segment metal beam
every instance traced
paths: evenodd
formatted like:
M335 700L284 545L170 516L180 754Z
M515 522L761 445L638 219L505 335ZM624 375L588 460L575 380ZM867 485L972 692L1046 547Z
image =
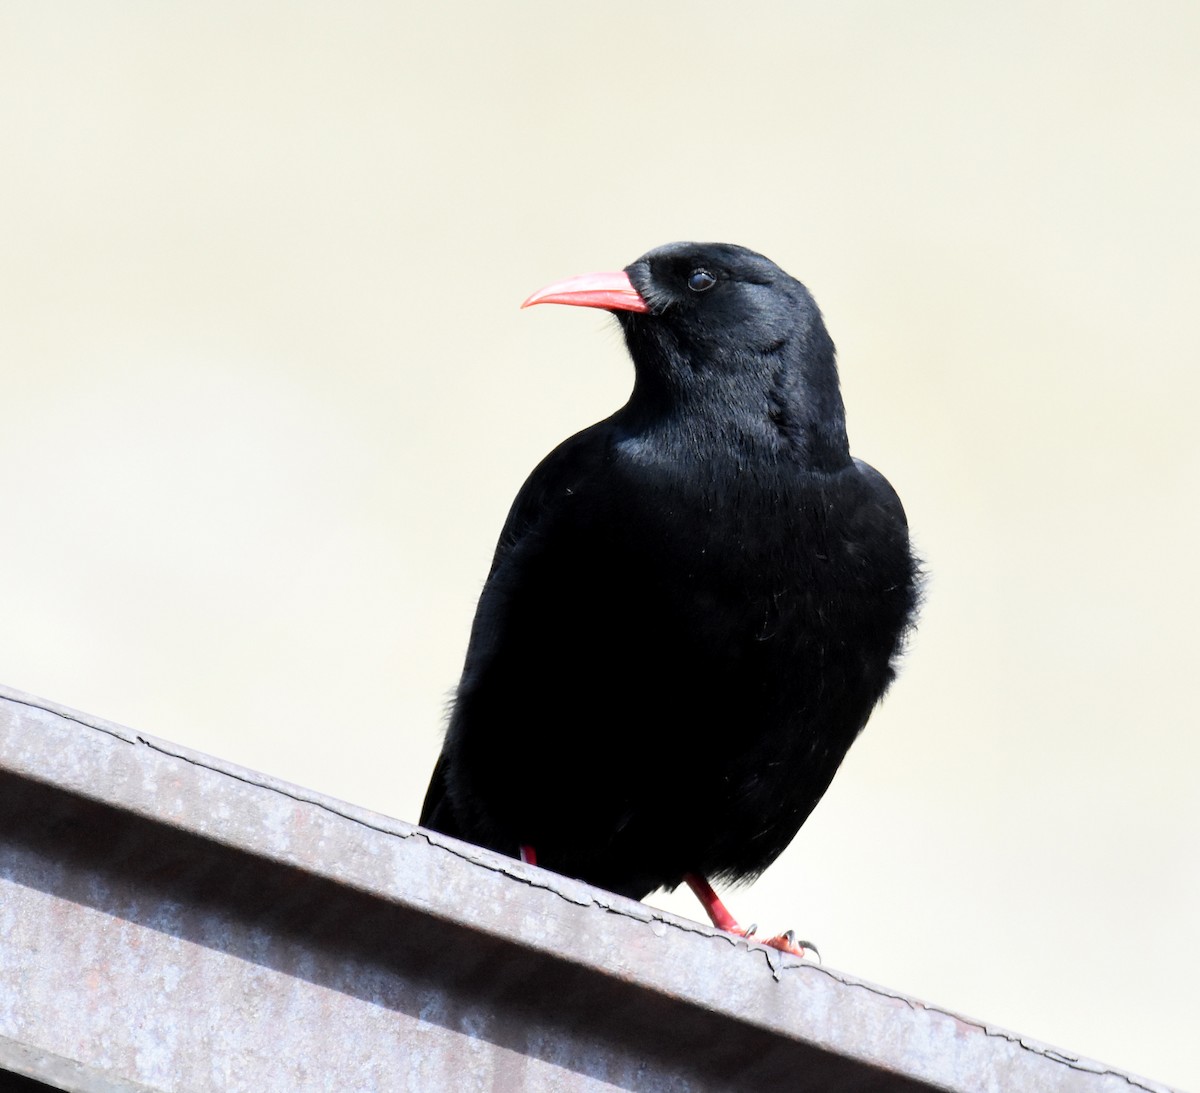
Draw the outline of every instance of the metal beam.
M596 1090L948 1090L1035 1089L1049 1093L1167 1090L1162 1086L590 887L18 692L0 689L0 1038L0 1068L54 1088L103 1093L143 1090Z

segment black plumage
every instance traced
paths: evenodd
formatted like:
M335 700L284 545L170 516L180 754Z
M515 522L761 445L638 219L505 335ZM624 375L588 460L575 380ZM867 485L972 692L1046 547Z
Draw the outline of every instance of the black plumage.
M562 443L535 469L511 507L479 605L447 734L422 810L421 824L508 854L533 846L539 865L637 899L696 874L728 882L756 877L784 850L815 806L888 685L917 601L918 574L900 501L884 477L849 453L833 344L808 289L764 257L733 245L680 243L653 250L616 275L592 275L546 289L530 300L608 307L620 321L637 372L631 398L617 413Z

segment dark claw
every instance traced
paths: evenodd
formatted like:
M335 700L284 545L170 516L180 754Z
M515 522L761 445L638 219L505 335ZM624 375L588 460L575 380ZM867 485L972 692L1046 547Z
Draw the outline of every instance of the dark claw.
M800 940L795 942L799 947L805 951L806 957L810 952L814 955L818 964L823 963L819 950L812 941L804 940ZM793 933L789 930L789 934Z
M743 933L743 937L750 938L754 936L758 928L758 923L752 923Z

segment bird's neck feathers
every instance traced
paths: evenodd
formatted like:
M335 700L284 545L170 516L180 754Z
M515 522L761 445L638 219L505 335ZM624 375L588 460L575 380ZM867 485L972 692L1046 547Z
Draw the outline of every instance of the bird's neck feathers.
M621 415L629 431L655 437L682 456L706 459L725 455L796 463L812 471L833 472L849 464L850 458L833 343L822 326L764 348L728 347L716 352L708 345L700 351L669 338L638 339L629 345L637 368L633 394Z
M845 413L838 376L834 343L821 323L804 332L796 346L792 347L788 362L774 373L770 395L772 423L813 470L824 471L840 470L851 462L846 428Z

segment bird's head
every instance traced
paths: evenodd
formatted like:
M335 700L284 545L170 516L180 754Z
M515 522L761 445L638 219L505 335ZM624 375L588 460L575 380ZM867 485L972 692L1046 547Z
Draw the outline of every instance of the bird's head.
M745 436L758 435L775 444L793 449L815 465L841 466L848 458L834 347L815 302L806 287L759 253L732 244L681 242L655 248L619 272L587 274L551 284L530 296L523 305L554 303L603 308L617 315L638 373L629 409L649 414L702 414L715 424L721 420Z

